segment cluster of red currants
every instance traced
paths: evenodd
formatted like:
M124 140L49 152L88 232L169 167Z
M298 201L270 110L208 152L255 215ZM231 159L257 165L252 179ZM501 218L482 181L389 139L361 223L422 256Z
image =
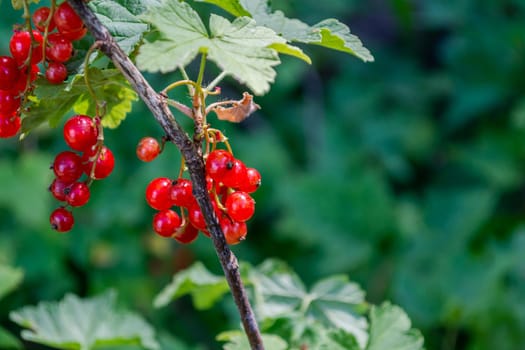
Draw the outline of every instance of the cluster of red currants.
M41 7L34 12L32 19L37 30L15 30L10 40L9 45L11 56L0 56L0 138L7 138L15 136L20 129L21 123L19 110L21 103L21 97L36 79L40 70L38 66L45 58L46 62L46 71L45 76L50 83L57 84L62 83L67 77L68 73L65 64L71 57L73 52L73 41L81 38L88 32L82 21L67 2L63 2L52 14L49 7ZM45 51L43 48L45 40ZM52 31L57 28L57 32Z
M58 208L51 213L50 220L53 229L59 232L65 232L70 231L74 223L74 218L72 213L66 206L77 207L85 205L90 200L90 186L92 181L105 178L110 175L114 167L114 155L102 142L100 135L101 131L100 119L82 115L75 115L65 123L63 131L64 141L73 150L60 152L55 158L52 167L55 177L49 189L53 196L58 200L67 204ZM87 180L79 181L83 174L87 175ZM80 155L73 151L80 151Z
M227 243L231 245L236 244L245 239L247 232L246 222L253 216L255 209L255 202L250 193L255 192L261 183L260 173L254 168L248 168L243 162L236 158L227 150L218 149L209 153L206 157L206 178L207 190ZM209 237L204 217L194 196L192 182L184 178L173 179L161 177L151 181L147 187L145 194L147 203L158 212L154 215L152 224L155 232L164 237L170 237L182 243L189 243L196 239L199 230ZM140 160L151 161L161 151L153 138L143 138L137 148L137 154ZM172 207L179 207L180 215L175 211Z

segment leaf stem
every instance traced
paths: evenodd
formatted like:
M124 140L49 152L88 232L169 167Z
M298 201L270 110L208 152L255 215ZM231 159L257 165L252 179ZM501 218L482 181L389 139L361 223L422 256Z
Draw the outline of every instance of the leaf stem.
M207 52L203 52L201 56L201 58L198 76L196 83L198 87L202 87L202 82L204 77L204 73L206 65L207 56Z
M223 71L209 84L206 87L207 90L213 90L228 74L224 71Z

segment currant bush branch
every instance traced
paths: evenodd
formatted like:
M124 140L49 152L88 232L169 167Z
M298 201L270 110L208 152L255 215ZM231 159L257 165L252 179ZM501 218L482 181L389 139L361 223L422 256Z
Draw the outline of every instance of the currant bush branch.
M82 19L94 38L100 42L99 50L106 55L122 73L150 110L157 121L161 126L166 134L168 139L177 146L185 160L193 185L194 195L201 209L226 278L239 312L242 323L252 349L263 350L264 348L256 319L248 299L247 294L240 277L238 260L230 249L226 242L211 203L206 187L204 164L199 148L190 138L175 119L170 109L165 95L156 93L133 63L121 49L110 34L83 0L68 0L72 7Z

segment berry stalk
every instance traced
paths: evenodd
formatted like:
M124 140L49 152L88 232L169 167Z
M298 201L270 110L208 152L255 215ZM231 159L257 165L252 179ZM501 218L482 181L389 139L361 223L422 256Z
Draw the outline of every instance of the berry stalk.
M170 141L174 143L180 151L185 160L193 185L193 192L205 219L209 231L232 294L239 311L240 318L252 349L263 350L264 348L256 319L248 299L247 294L240 277L238 260L228 246L214 211L206 186L204 162L200 153L200 148L194 144L175 119L169 108L166 97L155 92L137 68L120 48L111 35L89 8L83 0L69 0L70 5L78 14L97 41L101 52L111 59L115 65L123 74L150 110L157 121L162 127Z

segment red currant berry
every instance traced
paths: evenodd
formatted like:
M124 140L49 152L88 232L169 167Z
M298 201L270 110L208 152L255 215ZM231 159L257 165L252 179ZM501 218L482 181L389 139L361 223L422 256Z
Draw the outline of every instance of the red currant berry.
M205 181L206 179L206 187L208 192L212 191L214 185L214 181L213 180L210 176L206 176Z
M258 189L261 184L261 176L258 170L254 168L247 168L246 171L246 182L241 184L239 187L239 190L249 193L253 193L254 192Z
M24 66L20 72L19 78L16 83L15 86L14 90L18 93L22 93L26 91L28 87L28 68ZM34 82L37 78L40 71L38 65L34 64L31 67L29 83L30 83Z
M164 177L160 177L153 180L147 186L145 194L147 203L154 209L159 210L165 210L170 208L174 205L171 199L171 193L172 181L168 178Z
M50 61L54 61L63 63L67 61L71 58L73 50L73 46L70 40L66 39L62 34L58 33L52 33L47 37L46 58Z
M198 205L198 204L195 200L195 204L191 206L188 210L188 215L190 223L196 228L201 231L202 231L209 236L207 232L207 228L204 216ZM220 211L217 204L215 200L211 200L212 204L214 210L217 216L220 212Z
M195 199L192 193L192 184L190 180L180 178L173 182L171 189L171 198L173 205L184 207L188 208L196 203Z
M238 191L231 194L227 197L225 205L228 213L232 220L242 222L249 220L253 215L255 211L255 202L251 196L245 192Z
M67 39L71 41L74 41L79 40L84 37L87 33L87 28L84 27L76 31L70 32L61 32L62 35Z
M234 161L233 155L229 152L224 150L215 150L210 152L206 160L206 174L214 180L214 181L218 182L222 181L222 179L227 169L228 164Z
M16 135L20 129L21 125L21 121L19 115L6 115L0 114L0 138L8 138L12 137Z
M49 189L52 194L57 200L62 201L66 201L66 197L69 192L69 188L72 184L68 182L64 182L58 179L54 179L54 180L50 186Z
M238 188L242 184L247 183L247 173L245 164L241 161L235 158L234 161L227 164L227 169L224 173L222 181L224 185L233 188Z
M32 16L32 20L36 28L41 32L45 32L46 23L48 19L48 17L50 21L48 25L48 32L54 31L55 25L53 18L49 18L50 12L50 8L45 6L39 8L34 12Z
M198 231L193 225L189 224L184 227L177 230L174 236L173 237L176 241L182 244L188 244L194 241L198 236Z
M74 218L72 213L64 208L58 208L52 212L50 216L50 223L53 229L59 232L67 232L71 230L74 224Z
M0 90L0 114L7 115L11 115L15 112L17 111L20 106L20 100L16 94L12 91L8 91Z
M169 237L174 234L181 224L181 219L175 211L169 209L167 210L163 210L155 214L153 218L153 223L152 223L154 231L159 235L165 237Z
M82 174L82 164L81 159L76 153L69 151L63 151L56 156L54 161L53 168L55 174L58 179L62 181L67 183L71 183L79 179Z
M97 156L97 147L94 147L88 151L85 151L82 157L83 169L86 174L91 177L91 174L94 166L95 166L94 174L93 178L98 180L105 178L110 175L114 168L115 163L114 156L110 149L105 146L102 146L95 165L94 165L94 161Z
M10 90L14 88L19 77L19 71L17 63L12 57L6 56L0 56L0 90Z
M60 84L64 82L67 78L68 74L66 66L62 63L58 62L49 62L45 75L49 83L54 84Z
M159 143L155 138L149 137L143 137L139 142L136 149L136 154L139 159L144 162L150 162L154 160L160 153L161 149Z
M70 187L67 191L66 199L67 203L73 207L79 207L85 205L89 201L90 197L90 190L86 183L82 182L76 182L70 186Z
M88 150L96 144L97 140L98 132L92 118L84 115L75 115L68 120L64 125L63 132L64 139L67 145L71 148L78 151L83 151Z
M233 221L229 218L227 216L223 216L220 221L220 225L227 243L230 245L234 245L239 243L246 238L247 231L247 226L245 222L241 222Z
M29 57L30 51L31 46L34 45L31 51L32 56L31 59L31 64L37 64L41 62L43 58L43 54L42 49L43 38L40 32L33 30L32 32L34 40L37 42L33 45L31 35L28 31L15 31L10 41L10 51L13 57L19 65L23 65Z
M65 1L57 8L54 14L53 18L57 28L61 33L76 32L83 28L83 22L67 1Z

